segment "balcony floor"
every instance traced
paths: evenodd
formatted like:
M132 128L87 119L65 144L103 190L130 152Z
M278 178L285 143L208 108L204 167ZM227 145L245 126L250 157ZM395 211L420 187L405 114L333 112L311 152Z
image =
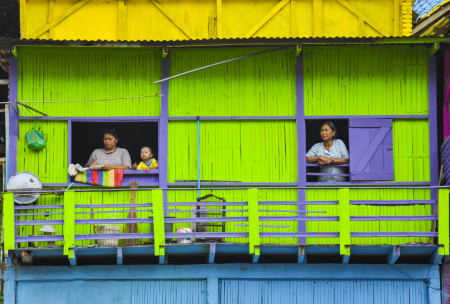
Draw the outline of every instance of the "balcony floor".
M81 246L76 248L76 258L69 260L63 253L63 247L49 248L25 248L15 249L14 254L20 259L25 250L29 255L32 251L33 262L24 265L91 265L108 265L119 264L128 265L151 264L193 264L216 263L307 263L355 263L362 264L429 263L440 264L443 257L438 255L438 246L429 244L411 244L395 246L387 245L354 245L350 246L351 252L350 257L340 256L339 245L306 245L302 246L273 244L261 244L260 249L260 256L249 255L249 245L233 243L206 243L185 244L167 243L165 247L165 256L154 256L154 245L146 245L115 247Z

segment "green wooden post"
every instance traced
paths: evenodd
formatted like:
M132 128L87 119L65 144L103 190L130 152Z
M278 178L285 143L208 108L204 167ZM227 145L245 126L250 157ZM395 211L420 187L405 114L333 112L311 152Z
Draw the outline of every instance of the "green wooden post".
M163 190L152 190L153 217L154 242L155 252L155 256L165 256L165 239L164 218L163 195Z
M6 191L3 195L3 208L4 230L4 251L11 250L15 250L15 227L14 204L14 194Z
M258 189L248 189L248 206L249 240L249 253L259 256L260 252L259 223L259 218L258 195Z
M351 241L350 234L350 214L349 193L349 189L339 189L339 216L340 238L340 255L350 255L350 248L345 247L346 245L350 245Z
M63 215L64 223L63 227L64 241L64 255L67 255L69 259L74 259L75 237L75 195L74 191L65 191L64 194L64 217Z
M438 220L439 226L438 237L439 243L442 247L439 248L439 255L450 255L449 248L449 193L450 195L449 189L439 189L438 196L438 208L439 213Z

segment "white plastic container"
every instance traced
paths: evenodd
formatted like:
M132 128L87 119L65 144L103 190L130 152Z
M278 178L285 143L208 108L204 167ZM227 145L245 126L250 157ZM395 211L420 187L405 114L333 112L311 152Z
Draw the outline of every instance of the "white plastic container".
M108 225L97 225L96 228L97 234L115 234L120 233L120 226ZM117 247L118 245L119 239L104 239L100 240L97 240L97 242L98 246L100 246Z
M195 238L190 238L191 237L187 238L177 238L177 243L180 244L191 244L195 242ZM177 233L191 233L194 231L190 228L186 227L182 228L177 229Z

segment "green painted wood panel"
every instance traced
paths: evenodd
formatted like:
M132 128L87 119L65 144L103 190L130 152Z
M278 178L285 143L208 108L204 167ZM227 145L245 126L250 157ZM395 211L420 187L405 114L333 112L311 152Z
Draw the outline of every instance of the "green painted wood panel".
M304 83L305 115L319 116L324 115L330 116L349 115L389 115L428 114L428 55L426 47L394 46L352 46L350 47L305 47L303 55L304 61Z
M47 146L42 150L32 150L28 148L25 135L32 129L35 121L29 121L21 120L19 126L19 134L17 152L17 171L30 171L37 175L43 183L67 183L68 153L68 130L67 121L40 121L41 126L47 141Z
M18 97L20 101L57 101L117 98L121 97L144 96L160 94L160 85L152 83L161 78L161 54L153 50L138 48L125 49L97 48L21 47L19 55L19 88ZM160 116L160 97L149 97L115 100L54 103L29 103L30 106L51 116L89 117L94 116ZM21 116L31 116L29 112L21 107Z
M357 221L351 223L351 232L384 232L388 231L395 232L400 232L404 231L413 232L429 232L431 229L431 221ZM426 189L419 189L415 190L405 189L355 189L350 191L350 200L402 200L413 199L417 200L430 199L430 191ZM389 216L412 215L431 215L431 209L429 205L402 206L393 206L385 207L361 205L362 206L350 205L350 216L375 216L382 215ZM395 237L375 237L373 238L351 238L352 244L365 244L369 245L388 244L404 244L414 242L423 242L428 243L429 238L425 238L411 237L407 238ZM306 190L306 201L329 201L338 200L338 190L316 190ZM323 222L307 222L307 232L339 232L339 222ZM314 214L318 216L339 216L338 205L325 206L327 205L306 206L308 211L324 211L327 213ZM339 238L307 238L307 244L339 244Z
M200 148L201 180L216 180L246 182L296 182L297 176L297 161L296 126L294 121L272 121L268 122L246 121L220 122L200 121ZM197 180L197 121L186 122L172 121L169 124L168 181L173 182L177 180Z
M268 53L210 68L174 79L170 81L169 110L169 116L276 116L296 115L295 104L295 66L296 60L294 51L278 51L272 53ZM258 49L232 50L228 49L216 50L174 50L170 56L170 74L174 75L214 63L262 51L259 47Z
M430 160L429 137L429 127L428 120L424 119L417 120L399 119L394 119L393 124L394 174L394 180L398 182L417 182L430 181Z

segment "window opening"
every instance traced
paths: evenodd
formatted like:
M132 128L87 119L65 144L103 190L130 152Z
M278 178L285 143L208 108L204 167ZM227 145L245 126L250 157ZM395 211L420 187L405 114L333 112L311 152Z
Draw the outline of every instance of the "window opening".
M128 150L133 164L138 164L142 161L140 157L141 147L145 145L150 145L154 151L152 156L158 161L158 122L72 122L72 146L71 163L85 166L92 152L96 149L103 148L103 131L108 128L114 128L118 133L119 140L116 146Z
M328 121L332 121L336 127L337 133L336 139L339 139L343 141L349 151L349 126L348 119L308 119L305 121L306 133L306 154L316 143L322 143L323 141L320 135L320 129L323 122ZM318 182L319 176L315 175L308 175L309 173L316 174L320 173L320 167L315 163L307 163L307 178L306 176L307 182ZM348 164L347 166L342 167L344 175L349 173ZM347 176L345 182L350 181ZM304 161L306 162L306 158Z

